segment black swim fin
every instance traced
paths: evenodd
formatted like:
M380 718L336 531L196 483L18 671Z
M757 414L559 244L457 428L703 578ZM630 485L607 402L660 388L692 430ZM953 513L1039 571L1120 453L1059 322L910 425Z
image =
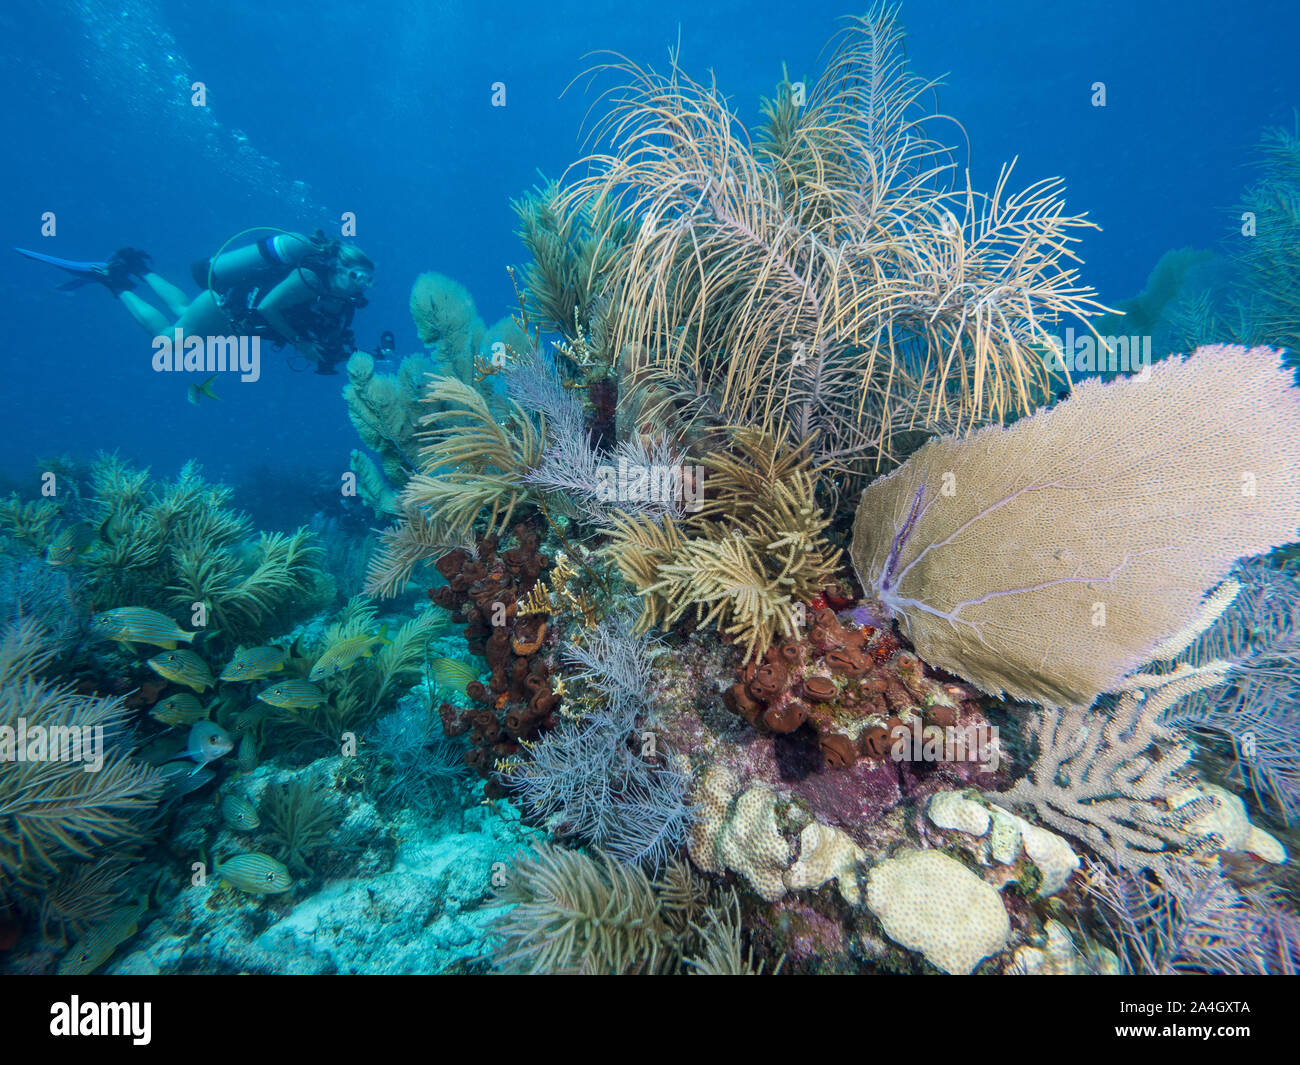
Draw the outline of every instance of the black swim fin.
M15 251L28 258L51 265L74 275L74 279L57 286L61 290L71 290L93 283L102 284L116 295L134 288L133 276L141 276L146 271L149 258L145 253L129 248L122 249L106 262L87 262L64 259L14 246Z

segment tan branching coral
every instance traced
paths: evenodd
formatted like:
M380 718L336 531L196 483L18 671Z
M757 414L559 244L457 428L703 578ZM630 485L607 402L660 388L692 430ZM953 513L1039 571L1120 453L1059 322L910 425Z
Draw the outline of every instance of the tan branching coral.
M76 695L70 686L57 685L39 678L55 656L38 627L24 622L0 633L0 791L0 905L35 906L61 876L76 876L81 862L111 856L126 857L146 837L145 817L160 795L164 781L158 772L133 757L129 745L105 741L124 732L132 715L121 700ZM88 771L101 758L96 771Z
M902 467L865 490L855 524L852 557L863 586L894 616L925 662L958 674L985 690L1054 705L1089 705L1204 614L1203 595L1222 580L1236 560L1294 540L1300 521L1300 397L1272 349L1219 346L1155 364L1148 379L1083 382L1066 402L1014 425L931 441Z
M487 513L486 533L506 528L515 510L528 491L521 478L540 462L543 434L520 406L511 402L505 414L493 411L480 393L459 379L436 375L430 378L423 402L438 407L422 419L422 471L411 478L401 498L404 506L427 508L428 517L455 535L467 535L485 509Z
M715 423L766 425L801 439L817 434L815 457L851 482L894 457L896 433L913 428L942 429L1004 418L1032 408L1051 393L1045 353L1056 349L1048 331L1056 320L1090 314L1098 305L1067 264L1086 218L1066 213L1061 182L1052 179L1012 192L1005 167L992 194L975 193L967 180L949 189L938 179L953 167L922 127L929 83L907 72L895 13L881 5L843 31L825 72L799 101L788 81L766 106L767 124L755 144L716 84L697 84L676 63L663 75L615 57L601 68L624 78L592 134L609 148L580 161L584 173L568 190L559 208L603 215L622 242L609 276L611 349L630 353L635 377L653 377Z
M581 211L566 211L560 185L552 181L511 203L520 223L518 234L533 260L523 271L523 282L527 297L527 309L551 329L571 339L564 350L578 367L588 360L608 370L615 354L606 347L603 323L608 304L601 294L610 268L627 234L628 226L615 220L608 205Z
M712 452L701 460L709 500L697 511L676 522L671 516L616 518L610 550L622 575L636 590L642 601L639 631L672 625L694 607L697 624L714 625L743 646L747 658L761 656L778 636L795 637L801 629L806 604L829 583L841 556L822 535L830 522L814 501L814 474L805 448L791 447L758 428L737 428L730 433L731 449Z
M413 285L409 302L410 313L423 344L436 349L437 357L461 380L470 380L473 373L473 357L481 351L485 327L468 290L454 279L435 272L427 272L419 275Z

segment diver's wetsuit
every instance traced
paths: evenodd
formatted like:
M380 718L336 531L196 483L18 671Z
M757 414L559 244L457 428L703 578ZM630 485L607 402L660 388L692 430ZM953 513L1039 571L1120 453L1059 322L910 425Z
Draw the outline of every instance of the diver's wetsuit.
M324 361L316 372L331 373L334 364L348 357L355 349L355 336L350 328L356 307L367 304L365 298L336 295L316 285L311 286L317 295L312 301L288 308L282 315L297 332L295 337L282 337L256 308L261 300L296 269L310 269L320 278L327 276L334 264L324 261L324 253L312 252L297 263L290 262L280 253L275 235L256 242L261 264L256 270L244 271L231 285L223 286L212 276L212 259L197 260L191 267L192 275L201 289L208 289L211 280L214 298L237 334L263 336L278 348L305 340L315 344Z

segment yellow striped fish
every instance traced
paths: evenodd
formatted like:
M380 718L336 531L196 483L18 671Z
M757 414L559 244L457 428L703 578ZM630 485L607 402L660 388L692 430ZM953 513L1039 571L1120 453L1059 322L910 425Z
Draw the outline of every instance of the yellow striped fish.
M273 645L248 649L239 649L221 672L219 679L223 681L239 682L263 679L273 673L283 669L286 658L286 651Z
M254 703L245 709L234 714L231 721L233 731L237 733L244 733L254 731L271 713L270 709L266 706Z
M231 887L252 894L261 895L282 893L291 889L294 882L286 867L274 858L264 853L245 853L233 857L216 868L215 875Z
M94 528L83 522L64 528L50 543L46 552L46 559L49 565L54 566L67 565L84 552L95 542L96 534Z
M57 971L59 975L85 976L91 973L108 959L121 944L137 933L140 918L147 908L147 899L142 899L136 902L119 908L111 913L104 921L89 932L72 947L59 964Z
M237 766L241 771L250 772L257 764L257 742L251 730L244 733L237 750L236 761Z
M253 803L244 796L236 794L228 794L221 800L220 811L224 820L231 828L243 831L250 831L260 827L260 818Z
M175 727L191 725L207 717L208 712L201 704L196 696L185 693L178 693L158 702L149 711L150 716L162 724Z
M91 630L101 637L122 643L147 643L170 650L175 648L178 642L190 643L197 634L184 631L169 617L151 609L142 607L120 607L97 615L91 619Z
M326 702L327 697L319 688L309 682L298 680L283 680L272 685L256 695L258 699L274 707L290 710L316 707Z
M187 686L200 693L216 684L205 661L194 652L184 649L179 649L164 652L148 660L148 665L161 676L176 683Z
M349 668L360 658L372 658L374 644L391 645L392 641L386 638L388 626L385 624L375 636L362 635L345 639L330 646L317 661L310 672L309 679L314 681L333 676Z
M432 675L439 685L453 689L465 695L467 685L479 679L479 673L472 666L457 660L446 658L434 658L429 662Z

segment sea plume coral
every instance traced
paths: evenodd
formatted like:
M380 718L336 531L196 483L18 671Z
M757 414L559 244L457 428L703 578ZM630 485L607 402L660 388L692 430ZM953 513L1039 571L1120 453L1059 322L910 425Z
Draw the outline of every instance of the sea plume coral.
M1113 873L1097 863L1090 863L1085 878L1086 891L1116 945L1125 973L1152 975L1193 974L1259 975L1294 972L1297 960L1296 915L1281 908L1277 901L1265 894L1239 892L1215 869L1174 862L1157 885L1133 872Z
M123 858L146 836L143 820L162 792L163 777L132 757L127 728L131 714L121 700L79 696L70 687L53 684L38 675L51 663L54 652L37 626L27 622L8 627L0 637L0 749L4 756L0 776L0 903L31 902L79 863L113 853ZM46 744L57 741L68 751L81 758L56 758ZM94 742L99 742L103 761L97 771L86 771L94 762ZM42 755L31 756L38 729L42 735ZM18 743L25 743L22 760L16 759ZM86 746L87 729L99 738Z
M486 532L507 527L514 512L527 494L520 481L540 460L544 433L518 404L511 402L509 411L503 415L493 411L480 393L455 377L431 377L423 401L437 408L422 419L421 472L411 477L402 496L402 505L425 508L430 518L456 535L468 534L483 511L488 511Z
M761 429L740 426L729 433L729 447L711 452L700 461L710 498L680 519L639 515L616 517L609 553L643 602L637 631L673 624L693 607L699 625L713 624L743 646L747 658L759 658L777 637L796 637L808 602L829 584L842 556L823 535L831 522L814 500L815 478L806 446L791 446Z
M1300 399L1272 349L1214 346L1154 365L1147 380L1085 381L1062 403L1008 428L987 427L966 436L936 439L864 492L854 527L853 561L864 586L895 619L926 662L961 675L986 691L1054 705L1087 705L1110 689L1203 613L1202 596L1226 576L1236 560L1294 540L1300 521Z
M675 935L667 923L653 884L640 870L611 859L598 860L547 845L537 845L536 854L515 861L499 896L502 903L514 905L494 923L493 930L505 940L494 959L497 965L525 973L650 974L668 972L674 961Z
M1066 213L1061 183L1050 179L1013 192L1006 167L991 195L940 180L954 166L922 126L929 83L908 72L894 10L879 5L841 33L825 72L798 102L788 81L765 107L768 124L753 140L716 85L695 83L676 63L663 75L614 56L603 68L622 77L592 135L608 149L588 157L558 209L604 218L619 247L608 268L610 350L625 354L634 377L652 377L713 424L763 425L801 440L817 433L815 459L849 482L896 457L896 432L962 426L1031 409L1049 394L1050 323L1099 309L1068 263L1086 218Z
M534 853L514 860L497 895L499 904L512 906L495 920L491 930L503 939L492 960L505 970L535 974L657 974L677 971L683 956L704 955L686 963L704 970L753 972L753 958L740 959L738 939L734 945L735 959L727 956L731 948L718 940L734 936L730 913L707 905L707 891L683 861L670 864L660 879L652 882L642 870L601 854L595 857L534 842Z

